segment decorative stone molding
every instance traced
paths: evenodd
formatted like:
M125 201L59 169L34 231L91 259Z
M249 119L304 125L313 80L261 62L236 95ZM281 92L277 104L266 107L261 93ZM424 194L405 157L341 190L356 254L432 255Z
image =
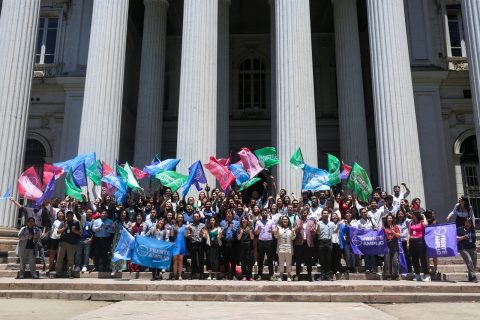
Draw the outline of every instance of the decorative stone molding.
M449 70L454 71L468 71L469 69L468 62L466 57L447 57L447 61L449 66Z

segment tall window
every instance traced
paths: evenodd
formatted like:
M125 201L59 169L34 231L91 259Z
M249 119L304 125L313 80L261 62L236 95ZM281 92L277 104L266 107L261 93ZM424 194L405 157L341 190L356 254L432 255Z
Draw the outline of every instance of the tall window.
M446 5L446 11L447 33L448 55L451 57L466 57L466 52L462 19L461 6L459 5Z
M479 163L476 138L473 134L472 136L464 140L461 146L460 151L462 155L460 160L462 169L462 175L465 195L469 198L470 203L474 211L476 217L478 217L479 212L480 208L480 204Z
M41 142L35 139L28 138L27 140L25 154L24 167L25 169L33 165L39 174L41 175L43 169L43 165L45 162L46 152L45 148Z
M58 28L58 17L41 17L39 20L39 27L36 50L35 55L35 64L53 64L55 61L55 54L57 38Z
M258 59L253 58L245 59L239 67L239 109L266 109L266 69L265 64Z

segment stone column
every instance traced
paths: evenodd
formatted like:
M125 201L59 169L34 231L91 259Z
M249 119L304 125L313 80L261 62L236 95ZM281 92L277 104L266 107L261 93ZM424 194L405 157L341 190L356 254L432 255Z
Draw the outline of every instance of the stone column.
M476 136L478 149L480 154L480 2L477 0L462 0L461 4L462 6L462 12L465 28L467 38L466 39L466 43L470 80L470 84L472 95L473 110Z
M230 100L230 87L229 40L229 20L230 0L219 0L218 7L218 61L217 110L218 115L217 120L217 155L222 158L227 157L230 151L229 144L229 128Z
M134 163L137 167L141 168L145 165L150 163L155 154L161 153L164 90L165 68L166 37L167 11L169 4L167 0L144 0L145 9L143 33L141 62L136 127Z
M181 161L178 167L179 172L187 174L188 168L193 162L200 160L204 163L208 162L211 155L216 155L217 135L217 59L218 37L218 10L219 0L184 0L182 45L181 70L177 141L177 156ZM206 169L207 180L213 187L215 179Z
M78 154L97 152L97 158L102 160L111 166L115 164L119 154L120 134L124 80L124 73L129 0L104 0L100 1L94 1L92 18L84 98L81 123Z
M340 138L340 147L342 160L351 165L355 162L359 163L369 173L369 159L364 97L361 57L359 37L356 0L334 0L335 40L338 101L339 124Z
M419 197L424 204L424 191L416 116L406 30L404 6L403 0L367 0L368 12L371 62L375 120L377 155L380 186L389 193L393 193L393 186L405 182L411 190L411 197Z
M298 196L301 189L301 181L302 175L301 170L295 170L289 164L289 159L297 148L301 147L305 162L312 166L317 167L317 144L315 110L312 49L311 37L309 0L274 0L275 24L275 62L276 68L275 72L276 92L276 144L280 164L278 168L277 188L285 188L289 192L294 192Z
M0 145L0 189L3 194L6 190L10 185L14 190L12 197L17 198L17 180L23 168L28 115L29 111L31 87L32 83L35 45L38 31L40 0L4 0L0 20L0 58L2 62L0 66L0 114L2 118L2 123L0 130L2 141ZM0 226L7 227L15 227L18 208L14 207L11 201L6 201L2 206L0 218Z

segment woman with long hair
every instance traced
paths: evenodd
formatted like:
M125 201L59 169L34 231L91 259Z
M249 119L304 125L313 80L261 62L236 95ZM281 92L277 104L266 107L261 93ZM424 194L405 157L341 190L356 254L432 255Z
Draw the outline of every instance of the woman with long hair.
M340 220L337 213L335 211L333 214L332 212L330 219L335 225L335 230L332 234L332 238L331 240L332 244L331 267L332 274L335 274L340 273L341 267L341 252L339 235L340 227Z
M129 230L131 234L135 237L138 235L139 236L141 235L143 228L143 223L142 214L138 213L135 218L135 223L131 224ZM141 266L133 263L130 259L128 262L130 272L134 272L136 273L136 277L137 279L141 270Z
M167 230L164 218L159 218L161 219L158 219L150 234L150 236L158 240L162 240L166 241L171 242L174 238L173 232L169 232L172 230ZM160 277L160 271L164 271L157 268L151 268L152 272L152 281L158 280L162 279Z
M252 269L253 264L252 261L252 246L254 238L254 234L253 229L247 217L243 216L240 221L240 225L238 231L237 238L239 242L239 256L241 265L242 273L242 280L245 281L248 279L249 281L253 280Z
M215 217L210 217L210 218L207 224L207 231L208 235L207 242L206 254L207 258L207 270L209 274L207 280L216 279L215 274L219 271L220 249L221 243L222 229L218 225L218 223Z
M432 280L429 274L428 267L426 252L426 247L424 239L425 232L425 228L428 224L427 220L424 215L417 211L412 212L412 219L409 225L409 231L407 241L407 245L412 261L414 272L414 281L421 281L428 282ZM423 274L423 279L420 275L421 271Z
M464 222L464 226L457 228L457 233L458 249L467 267L468 271L468 280L471 282L478 283L476 275L477 260L476 239L476 233L471 219L467 218Z
M112 256L115 249L120 239L121 235L123 229L129 230L130 224L128 217L128 213L126 210L122 210L119 215L119 220L114 222L114 232L115 230L112 246ZM111 269L111 276L115 276L117 272L120 272L127 269L127 260L118 260L114 262L112 261L110 265Z
M412 266L411 259L407 245L407 242L409 230L409 225L411 220L408 218L406 213L403 209L399 209L397 212L396 217L396 224L398 227L400 231L400 238L402 247L405 257L407 264L407 272L410 273L412 272Z
M187 255L186 244L186 239L187 235L186 230L184 223L182 214L178 214L176 218L174 229L175 239L174 241L175 245L173 253L173 274L174 278L178 280L182 280L183 258Z
M463 195L459 199L459 201L454 207L451 213L447 216L446 220L450 222L455 221L457 228L463 226L466 219L470 218L474 228L475 226L475 218L472 207L470 205L469 198Z
M57 213L56 219L52 225L49 240L48 246L49 252L49 267L47 272L47 276L49 276L51 271L54 271L55 269L56 260L58 247L59 246L60 236L57 231L62 225L65 221L65 213L63 210L59 210Z
M277 241L277 245L278 263L280 276L277 281L282 281L284 272L284 263L286 263L287 281L291 281L292 274L291 273L292 265L293 245L292 241L296 238L295 230L293 230L290 221L286 215L280 218L279 225L275 230L274 234Z
M400 228L396 225L392 214L388 214L385 219L385 223L384 230L388 248L388 252L385 256L384 269L384 275L385 279L391 278L393 280L400 280L399 275L399 249L398 240L400 237Z

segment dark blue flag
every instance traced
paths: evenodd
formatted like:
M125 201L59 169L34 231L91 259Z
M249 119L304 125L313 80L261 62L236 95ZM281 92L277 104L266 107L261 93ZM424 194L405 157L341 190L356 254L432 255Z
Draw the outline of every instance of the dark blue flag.
M73 176L75 184L79 187L86 186L88 185L87 180L86 172L85 167L85 163L83 162L76 167L75 168L73 172Z

